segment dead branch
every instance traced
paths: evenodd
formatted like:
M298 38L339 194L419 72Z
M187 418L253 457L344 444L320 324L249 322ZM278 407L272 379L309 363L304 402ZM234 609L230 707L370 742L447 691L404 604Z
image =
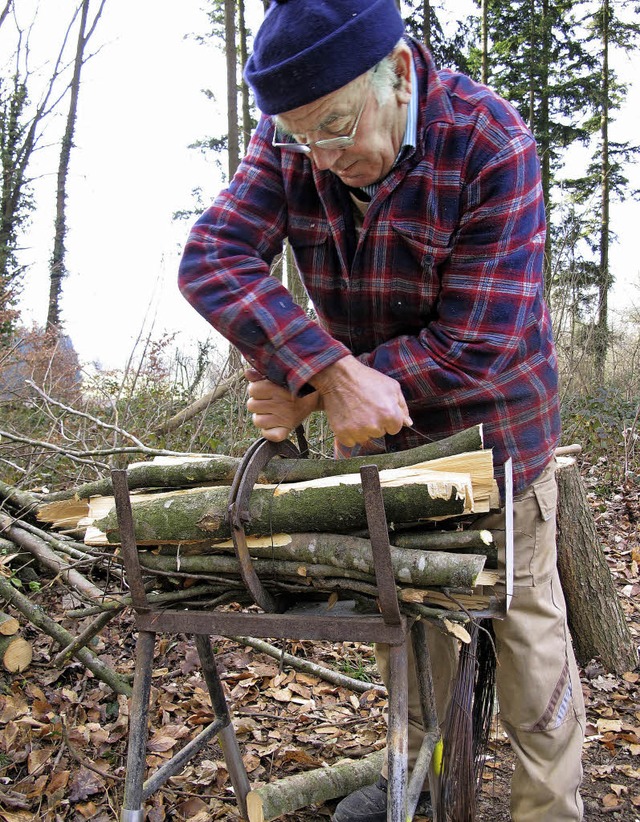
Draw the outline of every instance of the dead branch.
M11 520L8 516L0 514L0 527L3 533L17 545L30 553L37 559L39 563L59 576L73 588L92 601L103 601L107 595L74 568L65 560L48 547L44 541L20 528L19 522Z
M156 433L161 434L165 434L176 429L184 423L200 413L207 410L210 406L220 399L232 388L238 383L243 375L243 370L239 369L232 376L216 385L214 389L206 394L190 405L185 408L157 427Z
M324 666L290 654L263 640L249 637L229 637L241 645L247 645L260 652L270 656L300 672L312 675L336 685L359 693L363 693L369 690L373 690L386 696L386 688L382 685L375 683L370 683L354 679Z
M74 637L67 631L46 615L42 609L32 604L29 599L14 588L8 580L0 575L0 597L21 612L25 618L35 626L51 637L64 649L73 642ZM128 696L132 695L132 688L126 680L98 658L93 652L86 648L80 648L72 654L89 670L99 679L111 687L114 692Z

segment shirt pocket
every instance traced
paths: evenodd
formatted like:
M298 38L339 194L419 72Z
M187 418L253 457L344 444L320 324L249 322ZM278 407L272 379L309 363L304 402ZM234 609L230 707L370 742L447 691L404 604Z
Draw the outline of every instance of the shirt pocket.
M394 248L391 261L391 271L389 301L389 309L395 319L422 328L435 314L435 307L440 294L441 286L439 267L451 253L447 247L438 247L424 241L425 226L421 224L403 223L393 225L394 233Z
M290 216L289 222L288 239L301 275L305 276L305 282L309 288L309 279L312 272L326 271L332 256L329 240L330 236L330 229L327 219Z

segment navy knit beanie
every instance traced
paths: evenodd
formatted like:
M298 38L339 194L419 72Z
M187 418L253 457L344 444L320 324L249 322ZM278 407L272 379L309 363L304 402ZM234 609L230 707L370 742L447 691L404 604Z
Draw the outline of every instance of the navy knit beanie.
M283 113L314 101L344 86L370 69L391 52L403 35L404 25L394 0L272 0L255 40L253 51L245 70L245 79L253 90L257 105L262 112L268 115Z

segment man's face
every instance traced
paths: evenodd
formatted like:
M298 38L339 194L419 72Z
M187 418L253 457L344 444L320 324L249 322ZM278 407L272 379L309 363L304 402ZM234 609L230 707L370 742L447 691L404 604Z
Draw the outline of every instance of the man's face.
M312 161L319 169L333 171L347 186L360 187L377 182L386 176L391 169L400 148L406 124L407 104L410 98L410 52L408 46L400 46L398 52L398 80L396 88L391 88L381 103L373 90L369 74L361 76L348 85L316 101L278 116L276 124L298 142L310 144ZM341 149L326 149L312 145L316 141L351 134L359 116L352 146Z

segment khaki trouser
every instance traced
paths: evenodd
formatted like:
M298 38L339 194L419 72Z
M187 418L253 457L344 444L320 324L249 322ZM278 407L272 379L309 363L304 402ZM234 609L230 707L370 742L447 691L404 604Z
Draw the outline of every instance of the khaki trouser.
M584 706L580 681L566 622L566 608L556 568L555 517L557 495L554 460L533 484L514 499L514 594L506 619L494 621L498 659L496 676L500 718L518 759L512 780L511 813L514 822L574 822L582 819L582 802L578 791L582 776L581 755L585 724ZM430 629L429 643L439 719L443 722L456 664L456 643L435 629ZM415 673L410 652L409 671L409 763L411 767L420 748L422 736L421 716ZM498 545L504 542L504 516L498 513L480 517L475 526L491 530ZM382 679L388 681L388 646L377 645L376 655Z

